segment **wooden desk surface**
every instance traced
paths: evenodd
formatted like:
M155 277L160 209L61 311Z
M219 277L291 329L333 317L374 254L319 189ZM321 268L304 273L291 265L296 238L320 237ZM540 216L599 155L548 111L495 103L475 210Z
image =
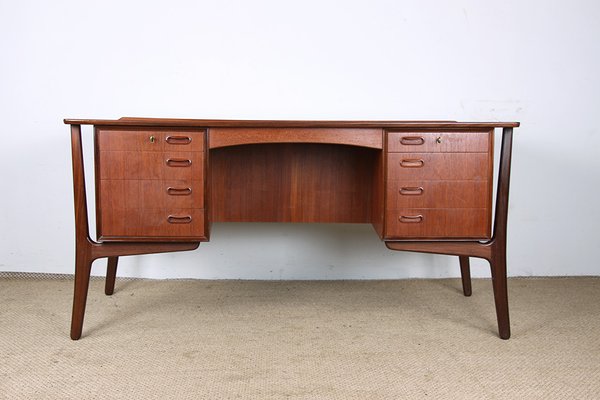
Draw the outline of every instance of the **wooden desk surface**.
M251 128L375 128L395 129L410 128L455 129L490 128L512 128L520 126L520 122L468 122L446 121L335 121L283 120L233 120L211 119L184 119L162 118L143 118L123 117L117 120L93 119L64 119L64 124L79 125L116 126L151 126L162 127L166 126L175 127L228 127Z

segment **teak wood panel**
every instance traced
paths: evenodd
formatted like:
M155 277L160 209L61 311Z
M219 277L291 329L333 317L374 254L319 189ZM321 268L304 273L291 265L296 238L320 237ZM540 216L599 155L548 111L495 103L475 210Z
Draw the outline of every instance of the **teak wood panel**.
M384 225L385 211L384 207L385 197L385 152L381 151L375 152L375 157L373 165L372 186L372 207L371 222L376 232L382 240L384 236Z
M328 144L351 145L379 149L383 149L383 130L374 128L211 128L209 136L209 148L213 148L249 144L272 143L315 143Z
M380 151L360 147L324 144L256 144L219 148L210 150L211 213L213 222L327 222L370 223L372 218L372 180Z
M102 229L100 238L102 241L119 240L149 239L154 240L177 238L183 240L195 239L200 240L206 239L205 228L205 209L124 209L118 208L102 213L101 219Z
M105 151L204 151L206 138L205 130L187 130L164 128L160 129L139 127L135 128L105 128L96 128L96 140L98 148Z
M491 178L490 158L488 153L388 153L388 173L387 178L390 181L407 180L487 180Z
M204 208L204 180L195 180L191 181L181 180L101 180L99 183L100 201L104 210L125 209L155 209L160 208L164 209L187 208Z
M170 127L174 129L217 127L250 128L370 128L387 129L433 129L437 130L452 129L475 129L512 128L520 126L520 122L463 122L443 120L432 121L416 120L392 121L367 121L355 120L351 121L329 120L243 120L207 119L157 118L123 117L117 120L95 119L63 119L64 124L81 125L94 125L100 127Z
M399 210L387 210L386 215L386 232L389 239L421 238L430 239L451 239L455 238L464 239L490 239L491 233L489 219L489 213L487 209L444 209L440 208L432 209L416 208L412 209L408 208Z
M492 134L493 131L477 132L388 132L387 150L390 152L414 152L418 153L437 152L455 152L459 153L468 152L488 152L491 146Z
M387 206L389 210L405 208L480 208L491 209L491 196L489 196L490 186L486 180L474 181L394 181L388 182L388 187L386 201Z
M106 151L100 150L98 153L99 158L98 163L98 178L102 180L109 179L136 179L159 180L201 180L204 174L204 153L200 152L183 152L179 151L159 152L123 151Z
M167 128L121 128L107 127L95 130L96 156L97 223L98 236L102 241L167 240L205 240L207 231L204 205L206 149L206 130L186 130ZM180 213L184 213L184 218L178 218Z

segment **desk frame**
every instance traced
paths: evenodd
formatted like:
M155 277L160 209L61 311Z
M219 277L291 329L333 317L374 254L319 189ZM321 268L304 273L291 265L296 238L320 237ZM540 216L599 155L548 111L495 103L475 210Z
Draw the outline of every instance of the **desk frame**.
M471 128L481 125L503 128L502 135L493 232L492 239L486 242L472 241L385 241L386 246L391 250L453 255L459 257L464 296L470 296L472 292L471 285L469 257L486 259L490 264L499 334L500 338L507 340L510 336L509 310L508 306L506 252L508 207L513 130L519 123L478 124L470 123ZM105 122L100 120L65 120L71 127L75 220L75 238L76 246L74 292L70 337L74 340L81 338L90 277L92 261L101 258L108 258L105 288L105 295L113 294L119 256L135 255L194 250L198 248L200 242L141 243L110 242L99 243L92 240L89 233L87 201L81 130L81 125ZM444 127L444 123L428 123L404 122L409 125ZM145 119L125 119L129 124L144 123ZM231 121L231 127L242 125L250 121ZM321 126L329 124L336 128L336 122L312 122ZM264 124L272 123L274 127L279 126L276 121L257 121ZM165 121L191 121L190 124L198 123L193 120L161 120ZM376 123L378 127L386 128L386 123ZM293 120L289 125L303 123ZM226 125L229 121L217 121ZM210 126L210 121L201 121Z

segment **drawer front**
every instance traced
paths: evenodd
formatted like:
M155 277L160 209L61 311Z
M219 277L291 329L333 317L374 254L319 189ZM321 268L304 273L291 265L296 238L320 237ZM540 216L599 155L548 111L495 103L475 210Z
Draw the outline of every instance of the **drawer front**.
M106 241L124 239L131 240L137 238L159 239L163 238L167 239L180 238L201 240L205 238L205 209L144 209L138 208L136 209L111 209L109 213L103 213L101 219L100 239Z
M489 153L390 153L388 156L388 181L423 180L486 180L490 178L492 172L490 166L491 161Z
M404 181L392 181L388 182L386 200L388 209L417 208L489 208L491 200L490 194L491 192L489 182L484 181Z
M434 152L488 152L491 147L492 131L487 131L483 132L389 132L387 146L388 152L413 152L417 153Z
M390 210L386 212L386 235L388 239L451 239L455 238L464 239L490 239L490 225L488 209L437 209L407 208L398 210Z
M205 192L206 130L170 129L149 129L141 127L121 128L102 127L95 130L96 155L97 229L99 239L105 241L118 241L203 240L207 239L205 219Z
M204 151L205 147L206 134L204 130L162 130L137 128L127 129L97 128L96 133L97 148L101 151L126 151L124 150L136 151Z
M200 152L155 152L127 151L100 151L98 155L98 176L100 180L111 179L165 180L203 180L204 168L204 153Z
M134 209L138 208L145 209L159 208L164 209L191 208L204 208L204 189L202 180L187 181L183 180L171 180L167 181L153 180L101 180L98 187L99 193L99 199L102 207L110 210L119 209Z

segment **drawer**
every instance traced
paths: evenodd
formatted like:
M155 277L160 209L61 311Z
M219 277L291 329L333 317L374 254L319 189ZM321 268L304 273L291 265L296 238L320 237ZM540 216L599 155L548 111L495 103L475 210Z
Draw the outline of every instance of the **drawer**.
M97 175L100 180L111 179L167 180L202 180L204 171L204 153L200 152L156 152L134 151L99 151L98 156Z
M142 209L112 209L107 213L101 213L100 223L98 233L100 240L111 240L145 238L157 239L164 238L168 239L172 238L201 239L205 238L205 209Z
M179 180L162 181L158 180L122 180L100 180L98 188L100 204L107 210L139 208L143 209L162 208L166 209L183 208L204 208L204 180L198 180L191 181Z
M388 209L415 208L489 208L491 205L491 189L490 182L485 180L459 181L391 181L387 183L387 190L386 203Z
M386 212L386 238L391 239L434 239L438 238L449 239L490 239L490 227L491 214L489 209L441 209L407 208L398 210L390 210Z
M391 153L388 156L388 168L387 177L388 181L409 180L487 180L491 178L491 155L486 153Z
M388 152L414 152L418 153L433 152L487 152L492 148L493 130L481 132L388 132L387 143L387 148Z
M204 151L206 134L204 130L185 130L130 128L96 128L96 143L98 151L123 151L127 150L134 151Z

